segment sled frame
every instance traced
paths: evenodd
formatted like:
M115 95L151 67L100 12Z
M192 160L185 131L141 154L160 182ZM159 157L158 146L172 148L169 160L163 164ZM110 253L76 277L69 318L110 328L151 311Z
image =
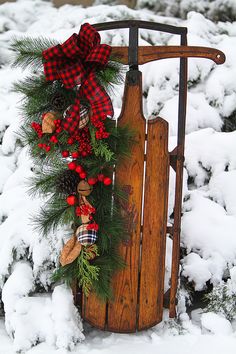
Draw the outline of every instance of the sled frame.
M128 28L129 32L129 47L112 47L112 54L129 67L126 77L121 115L118 119L118 125L128 125L137 131L137 142L132 148L131 159L120 166L116 166L116 180L124 189L129 197L129 201L126 207L129 215L129 228L130 238L120 246L120 252L127 265L125 269L118 272L113 276L113 285L114 299L106 303L102 302L92 293L87 297L78 293L78 289L73 288L76 303L80 302L83 319L97 328L122 333L128 333L149 328L159 323L162 319L164 299L168 304L170 318L174 318L176 314L176 299L179 275L180 244L181 217L186 115L187 85L187 69L188 57L198 57L211 59L217 64L221 64L226 60L223 52L212 48L187 46L187 28L151 22L135 20L128 20L93 24L94 28L99 31ZM172 151L168 152L168 123L160 117L148 120L143 116L142 103L142 75L138 66L149 62L169 58L180 58L177 145ZM179 35L180 39L180 46L138 46L139 29L146 29ZM164 290L166 239L168 234L173 241L170 288L166 299ZM167 227L167 218L169 183L169 170L170 166L176 173L173 224Z

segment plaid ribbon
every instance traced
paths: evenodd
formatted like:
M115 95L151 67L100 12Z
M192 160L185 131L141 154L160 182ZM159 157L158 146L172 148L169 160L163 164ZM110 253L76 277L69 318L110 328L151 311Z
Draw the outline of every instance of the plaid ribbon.
M113 116L113 108L110 98L106 92L99 84L96 78L96 67L101 67L107 64L111 51L111 47L105 44L100 44L100 35L90 24L86 23L81 26L80 34L74 34L63 43L55 46L43 51L44 64L44 72L47 81L61 80L65 88L69 89L81 85L77 92L75 103L69 108L63 121L63 128L69 132L72 136L76 134L79 128L80 114L80 101L82 97L89 101L91 108L91 123L101 132L101 138L103 138L104 126L103 122L107 116Z

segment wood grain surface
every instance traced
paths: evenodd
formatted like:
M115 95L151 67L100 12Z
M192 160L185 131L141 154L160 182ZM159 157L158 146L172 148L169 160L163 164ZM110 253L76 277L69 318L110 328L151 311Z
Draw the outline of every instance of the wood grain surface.
M118 122L119 125L128 125L137 132L136 138L137 142L132 146L132 156L124 162L117 168L116 179L120 186L122 184L129 194L129 201L127 206L127 210L129 219L129 225L130 239L125 243L120 246L120 252L126 263L126 268L115 275L113 281L113 286L115 301L108 303L108 330L116 332L136 332L137 310L138 278L140 249L141 220L142 198L143 170L144 162L145 128L146 123L142 113L142 93L141 72L138 73L139 80L137 84L132 86L128 84L129 73L128 71L126 81L122 112Z
M82 311L82 315L83 319L87 321L90 324L97 328L104 330L106 329L106 303L99 300L95 294L91 292L87 298L83 293Z
M206 58L212 60L217 64L223 64L225 61L225 56L223 52L219 50L214 48L193 46L139 46L138 51L138 64L141 65L151 61L163 59L174 58L178 58L185 57L183 58L192 57L197 57ZM128 47L112 47L112 54L120 59L121 63L128 64Z
M169 165L168 142L168 123L164 120L157 117L154 121L149 121L147 137L147 148L146 167L144 193L144 207L142 243L142 253L139 297L139 310L138 329L141 330L152 326L162 321L164 287L165 265L166 226L167 222L168 196Z

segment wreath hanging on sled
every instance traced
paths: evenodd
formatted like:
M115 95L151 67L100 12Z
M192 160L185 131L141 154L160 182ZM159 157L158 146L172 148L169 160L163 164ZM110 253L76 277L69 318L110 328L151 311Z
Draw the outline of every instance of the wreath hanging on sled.
M54 280L62 280L68 283L76 280L86 295L92 290L103 300L111 297L111 279L113 272L124 265L118 251L118 247L122 239L127 237L125 223L120 201L125 195L113 181L114 166L129 154L130 147L133 141L133 134L128 127L116 127L112 120L113 112L112 102L108 94L109 87L122 82L122 65L111 56L111 47L100 43L100 35L89 23L82 25L79 34L74 34L62 44L43 38L30 38L16 39L11 46L16 53L15 65L30 69L32 74L14 85L15 90L23 95L22 109L24 120L20 132L20 140L29 147L31 156L35 162L36 170L31 182L30 193L44 196L46 201L35 221L37 227L45 236L65 225L72 228L72 235L62 249L60 256L60 265L53 275Z

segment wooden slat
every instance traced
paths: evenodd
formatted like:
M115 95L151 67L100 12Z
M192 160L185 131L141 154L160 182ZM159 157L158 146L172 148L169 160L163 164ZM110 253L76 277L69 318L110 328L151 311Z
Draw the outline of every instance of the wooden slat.
M225 60L225 56L223 52L214 48L193 46L139 46L138 51L138 64L140 65L156 60L172 58L178 58L197 57L206 58L212 60L217 64L223 64ZM121 62L125 64L129 64L128 59L128 47L112 47L112 54L120 59Z
M106 320L106 304L105 302L101 302L93 293L90 293L88 298L84 294L83 296L82 315L83 319L95 327L100 329L105 330Z
M165 263L166 228L167 224L168 190L169 165L168 142L168 123L160 117L148 123L147 146L147 157L146 162L144 207L142 245L142 258L141 262L139 312L138 329L141 330L152 326L158 323L162 320L163 306Z
M130 239L127 243L122 244L120 248L120 252L126 263L126 268L115 275L113 280L114 302L110 302L108 306L108 330L116 332L136 332L137 312L138 276L139 264L140 242L141 216L143 172L145 137L145 120L142 113L142 99L141 72L138 73L138 83L134 85L129 85L128 82L132 82L132 73L128 71L126 82L122 112L118 122L119 125L128 125L137 132L136 139L137 141L132 148L132 157L126 161L122 162L122 165L117 167L116 180L121 185L129 192L129 202L127 206L130 221L129 225Z

